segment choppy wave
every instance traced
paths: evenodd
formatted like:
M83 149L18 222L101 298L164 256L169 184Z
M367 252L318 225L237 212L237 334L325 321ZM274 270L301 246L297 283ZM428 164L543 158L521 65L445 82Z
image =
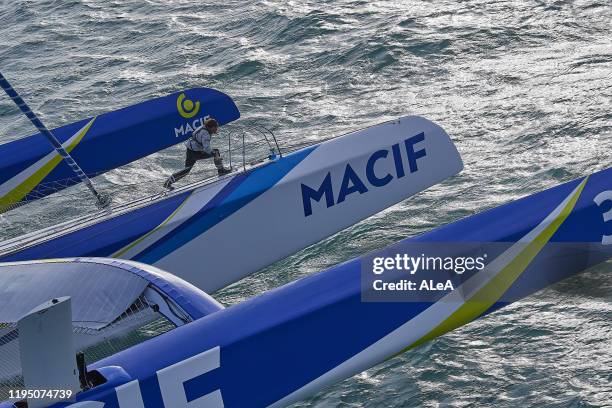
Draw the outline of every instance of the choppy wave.
M73 0L65 1L0 1L0 68L51 127L186 87L211 85L234 96L244 117L272 123L284 146L294 146L406 114L421 114L441 124L455 140L465 160L465 172L451 180L280 262L220 293L221 301L230 304L408 236L612 165L612 7L608 0L560 1L548 2L525 0L488 2L304 1L223 2L140 0L131 1ZM610 262L599 269L563 283L333 387L299 406L577 406L604 406L612 401L611 309ZM139 180L153 182L181 165L180 148L173 148L97 180L105 189ZM3 236L36 228L40 222L70 218L83 204L68 197L38 204L36 218L20 212L0 218ZM9 141L33 132L6 98L0 98L0 141ZM133 195L144 194L149 187L135 188Z

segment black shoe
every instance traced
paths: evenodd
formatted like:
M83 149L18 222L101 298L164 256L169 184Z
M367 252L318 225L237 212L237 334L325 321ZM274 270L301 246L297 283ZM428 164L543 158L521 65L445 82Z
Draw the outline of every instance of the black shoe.
M218 168L218 175L221 176L230 173L232 170L232 168L226 168L222 167L224 168Z
M172 185L173 181L171 177L164 182L163 187L169 190L173 190L175 188Z

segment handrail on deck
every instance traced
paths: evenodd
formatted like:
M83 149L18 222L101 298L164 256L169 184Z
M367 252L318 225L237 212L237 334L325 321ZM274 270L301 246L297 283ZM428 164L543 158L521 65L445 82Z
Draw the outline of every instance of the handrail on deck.
M270 152L268 159L273 160L278 156L283 157L282 151L273 132L263 126L259 128L253 125L236 127L228 133L228 153L229 165L232 166L235 150L241 149L243 171L247 171L247 152L262 143L266 143ZM79 225L85 225L112 214L117 215L141 206L149 202L171 194L168 190L141 197L119 205L110 207L106 209L84 214L76 219L68 220L57 225L41 229L48 235L71 229ZM21 236L9 238L0 243L0 254L5 255L21 247L26 246L42 238L38 232L31 232ZM193 188L202 186L217 181L218 177L214 176L190 184L172 192L172 194L179 192L184 188ZM259 139L248 142L246 137L249 132L261 135ZM248 162L249 168L264 162L265 158ZM232 142L233 137L239 137L242 141L242 146L235 146ZM23 201L15 205L16 209L28 201ZM149 181L151 183L160 184L160 179ZM61 181L45 187L52 189L55 184L59 185ZM52 199L54 196L45 196L40 199ZM149 182L138 182L141 185Z
M282 158L283 154L274 133L269 129L261 125L256 125L246 126L238 126L231 130L228 135L228 145L229 165L232 166L233 158L232 139L237 136L241 139L242 143L242 164L243 170L246 170L246 149L247 145L246 138L247 133L255 133L261 135L261 138L260 138L247 144L250 146L255 146L263 142L267 143L270 153L268 157L272 161L277 155Z

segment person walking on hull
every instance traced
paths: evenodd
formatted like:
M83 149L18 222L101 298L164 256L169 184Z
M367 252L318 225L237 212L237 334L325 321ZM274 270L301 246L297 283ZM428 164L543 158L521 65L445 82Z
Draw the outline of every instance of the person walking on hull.
M220 176L232 172L232 168L225 168L218 149L211 149L211 140L213 136L218 133L219 127L218 121L213 118L207 118L202 126L193 131L191 138L185 142L186 149L185 168L171 175L164 183L164 187L168 189L173 189L172 184L189 174L195 163L199 160L213 158L213 162Z

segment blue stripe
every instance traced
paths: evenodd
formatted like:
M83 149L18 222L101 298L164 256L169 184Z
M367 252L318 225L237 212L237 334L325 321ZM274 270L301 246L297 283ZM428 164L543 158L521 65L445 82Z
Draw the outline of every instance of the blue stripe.
M198 215L207 213L212 209L216 207L249 176L246 174L241 174L236 176L229 182L201 209L195 214L187 220L183 222L183 224L162 238L131 258L131 259L146 263L149 261L144 261L150 253L154 252L163 242L175 235L178 230L182 228L193 219L197 219Z
M216 346L221 346L221 367L186 382L184 389L189 398L194 398L212 389L221 389L226 406L266 406L324 374L415 317L433 303L428 301L416 302L362 302L360 280L363 258L357 258L318 274L312 275L189 324L97 363L97 367L113 365L121 366L134 378L146 381L156 378L155 371ZM600 236L593 241L578 241L570 261L550 247L551 252L535 260L524 273L525 281L517 280L513 285L520 297L547 286L561 278L574 274L600 261L592 256L603 249ZM533 219L528 228L533 229L543 218L531 218L532 208L541 208L540 201L547 207L550 197L564 199L558 195L579 180L521 200L521 211L513 204L495 208L496 218L485 213L456 222L459 239L474 229L482 228L482 219L491 220L495 235L489 235L490 242L516 242L517 231L522 231L525 217ZM593 175L583 192L585 200L578 205L563 224L580 219L587 213L602 224L601 210L592 203L594 195L610 188L610 171ZM420 236L419 242L441 242L440 236L446 236L444 229L435 229ZM388 255L389 248L367 256ZM408 238L398 245L418 241ZM601 255L610 258L610 251ZM499 218L504 220L503 226L498 223Z
M185 221L180 226L142 253L132 259L142 262L152 264L179 248L227 218L236 212L272 187L317 147L313 146L293 153L267 165L253 170L245 174L243 179L238 180L236 185L222 191L218 194L226 197L215 197L213 202Z
M11 86L6 79L2 75L2 82L4 89L17 105L21 111L25 114L35 127L45 136L71 168L81 181L85 182L88 188L100 199L97 192L87 177L78 165L72 158L62 145L50 131L45 126L36 115L29 107L23 99L16 92Z
M72 164L62 161L40 182L45 185L35 191L28 199L38 198L79 182L79 177L97 175L178 143L189 137L195 121L207 115L215 117L222 126L239 118L240 113L230 97L218 91L206 88L193 88L99 115L95 123L79 144L69 154L82 170L76 178L74 172L79 170ZM51 135L61 142L65 142L88 122L91 118L54 129L49 134L33 112L29 111L23 100L18 99L19 107L35 125L40 133L0 145L0 183L4 183L36 162L52 151L47 138ZM200 112L193 119L186 119L180 116L177 110L176 103L178 96L181 92L185 93L188 99L201 102ZM3 80L2 86L9 86L8 81ZM8 91L10 96L18 96L12 91ZM62 157L68 156L62 152Z
M102 257L109 256L158 226L173 212L177 209L190 193L188 191L154 203L89 226L24 249L18 250L0 258L0 262L4 262L80 256L93 256Z

